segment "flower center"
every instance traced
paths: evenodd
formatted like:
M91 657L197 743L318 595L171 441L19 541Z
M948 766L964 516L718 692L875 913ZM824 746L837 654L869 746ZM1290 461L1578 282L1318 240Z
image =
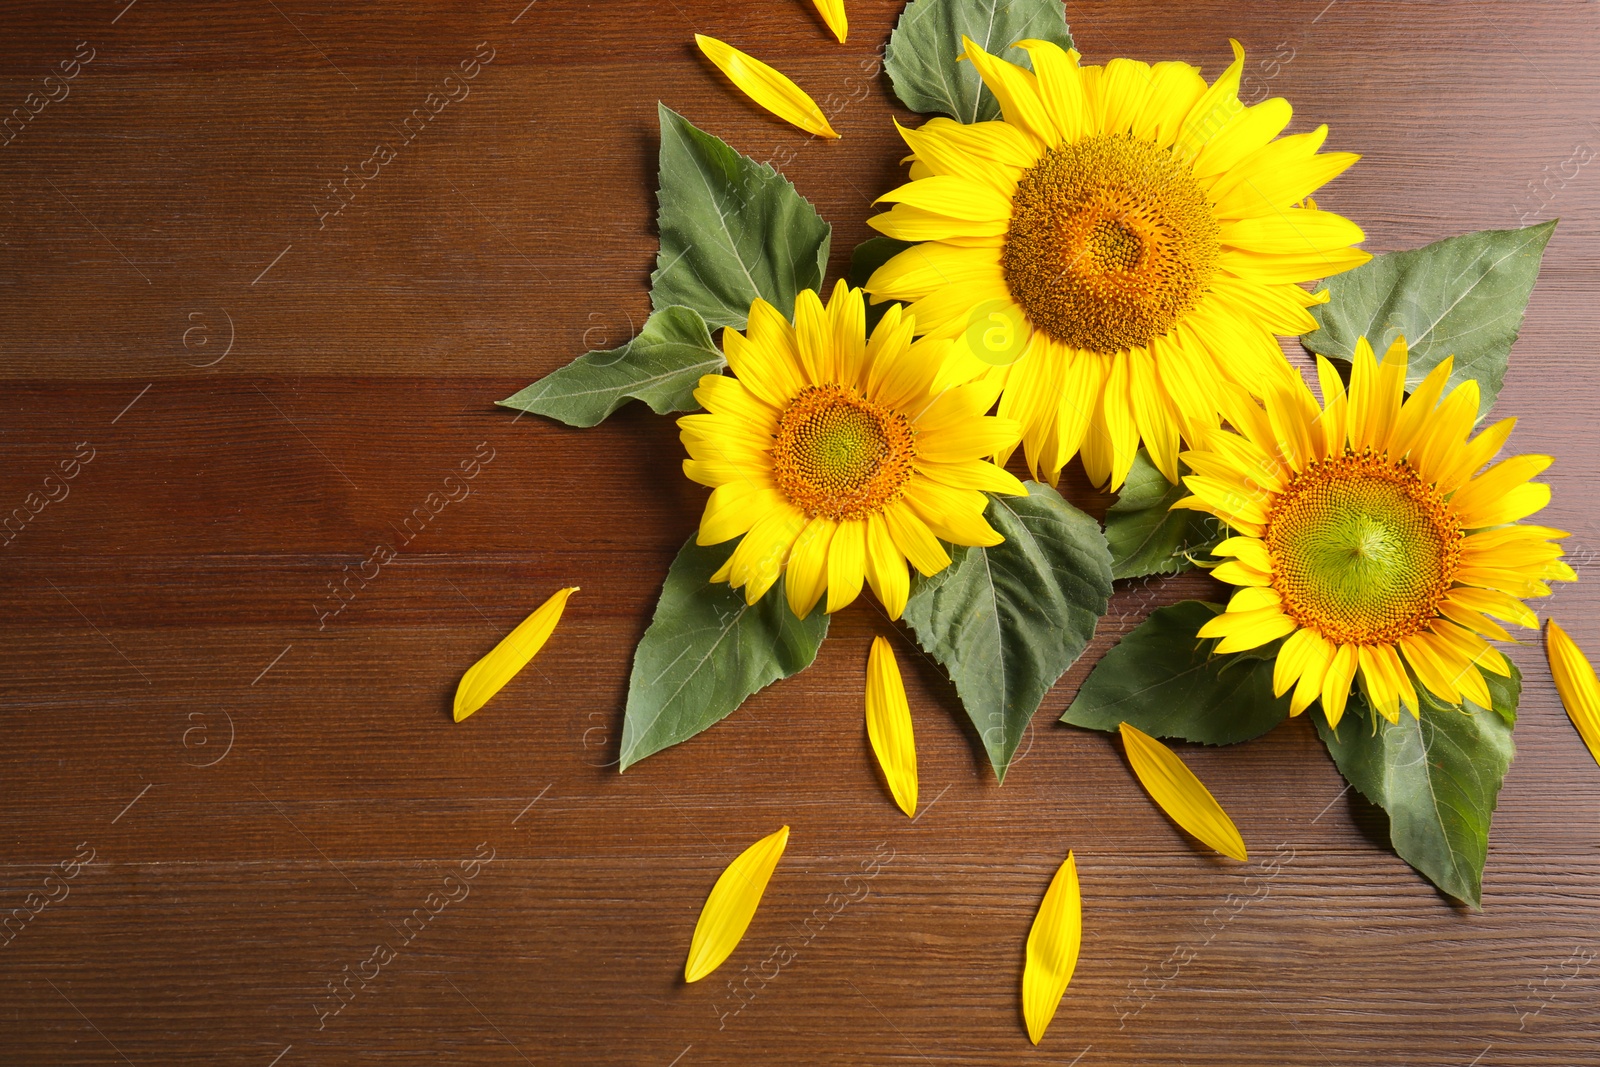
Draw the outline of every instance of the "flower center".
M1427 627L1459 567L1463 531L1440 493L1406 463L1366 452L1317 461L1298 474L1270 509L1264 538L1272 564L1272 583L1292 620L1335 643L1366 645L1390 643Z
M1076 348L1105 353L1144 345L1168 332L1205 292L1214 271L1220 248L1220 228L1190 168L1176 161L1169 151L1128 135L1099 134L1049 151L1021 177L1013 202L1013 215L1001 259L1008 288L1035 327Z
M834 383L802 389L780 417L773 449L775 477L781 491L809 517L823 516L838 521L857 519L878 511L898 498L911 475L915 458L914 431L907 417L863 398L856 390Z

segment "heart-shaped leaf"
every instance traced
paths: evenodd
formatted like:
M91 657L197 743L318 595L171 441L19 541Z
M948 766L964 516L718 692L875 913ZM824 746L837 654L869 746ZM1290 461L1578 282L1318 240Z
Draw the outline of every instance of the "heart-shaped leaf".
M620 764L621 771L652 754L690 738L732 713L748 696L776 680L794 675L812 663L828 628L828 615L819 611L800 621L790 611L780 583L754 605L747 605L742 594L725 583L711 583L710 578L730 555L735 543L702 547L691 538L672 563L652 620L635 653L624 722Z
M1150 462L1146 449L1140 448L1118 497L1106 513L1105 534L1113 556L1113 578L1120 579L1157 574L1174 574L1192 567L1189 556L1205 553L1227 535L1226 527L1213 517L1190 509L1171 510L1171 505L1189 493L1181 483L1174 485ZM1180 477L1190 472L1180 465Z
M1240 742L1266 733L1289 715L1289 696L1273 697L1272 676L1278 641L1246 653L1216 656L1210 653L1217 641L1197 638L1197 631L1221 610L1220 606L1198 601L1185 601L1156 610L1103 657L1085 681L1060 721L1083 727L1115 732L1124 721L1151 735L1217 745Z
M770 166L741 155L718 138L699 129L664 105L660 105L660 179L658 224L661 240L656 269L652 276L652 305L656 310L679 304L697 310L711 327L744 328L752 301L763 297L787 317L792 316L795 297L802 290L820 288L828 257L831 229L788 180Z
M688 307L672 306L653 312L640 334L619 348L590 352L498 403L503 406L547 416L576 427L594 427L632 398L646 402L656 414L700 408L692 395L702 375L718 373L725 365L725 359L713 343L704 319Z
M1048 486L1029 481L1027 497L991 497L985 516L1006 541L991 548L953 548L951 565L931 578L915 578L904 615L922 647L946 668L1001 780L1032 716L1047 692L1084 649L1105 611L1111 590L1110 555L1098 525Z
M1455 356L1448 389L1469 378L1477 379L1481 392L1481 413L1487 413L1498 394L1548 240L1555 229L1555 220L1519 229L1481 231L1439 241L1419 249L1384 254L1329 280L1330 302L1311 308L1320 328L1301 337L1303 344L1313 352L1349 361L1359 338L1364 335L1380 355L1396 336L1404 335L1409 348L1408 389L1416 386L1445 356Z
M1397 723L1389 723L1370 708L1359 691L1353 693L1337 732L1330 728L1319 707L1311 712L1318 730L1344 777L1367 798L1389 812L1391 841L1397 853L1443 891L1478 908L1490 825L1500 788L1514 752L1512 730L1521 684L1521 674L1513 664L1509 678L1486 674L1494 710L1441 704L1424 691L1420 720L1403 710Z
M898 98L911 110L927 114L942 113L966 124L1000 118L999 103L983 84L971 62L957 60L963 49L962 38L965 34L986 51L1030 69L1032 65L1024 52L1005 53L1014 42L1027 39L1051 40L1065 49L1073 47L1062 0L916 0L907 4L888 42L884 64Z

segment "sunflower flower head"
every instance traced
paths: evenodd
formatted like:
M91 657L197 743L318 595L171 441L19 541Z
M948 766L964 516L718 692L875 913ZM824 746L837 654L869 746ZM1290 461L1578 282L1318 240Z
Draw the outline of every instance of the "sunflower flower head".
M722 343L732 374L704 376L695 395L706 412L679 419L687 477L712 488L697 538L703 546L743 537L714 579L742 588L752 605L783 575L788 602L797 616L806 617L826 591L829 613L852 602L868 582L892 618L901 616L909 591L909 564L925 575L936 574L951 562L940 539L961 546L993 546L1003 539L985 520L986 491L1027 495L1017 478L983 458L1015 447L1021 428L1014 419L986 415L999 393L999 382L963 380L951 371L951 342L936 338L914 341L914 321L892 305L868 338L863 293L840 282L826 306L811 289L798 295L793 324L762 299L752 304L746 333L725 329Z
M1446 704L1492 705L1483 671L1507 676L1510 665L1485 638L1512 639L1495 618L1531 628L1538 622L1522 599L1550 594L1546 581L1576 579L1556 543L1566 532L1519 522L1549 502L1549 487L1529 480L1550 465L1550 456L1512 456L1484 469L1507 440L1516 420L1504 419L1472 437L1480 400L1478 382L1468 379L1441 398L1453 364L1447 357L1406 397L1407 345L1402 337L1379 362L1365 338L1357 344L1348 391L1330 362L1318 356L1321 406L1299 377L1267 386L1261 403L1232 387L1224 411L1232 428L1211 430L1183 459L1196 473L1184 479L1192 495L1175 504L1212 513L1238 532L1213 550L1227 559L1212 574L1238 587L1224 612L1203 626L1198 636L1220 639L1217 652L1244 651L1286 637L1276 656L1273 687L1279 696L1293 688L1291 715L1319 700L1330 723L1337 725L1356 677L1371 705L1392 722L1403 707L1418 715L1418 683Z
M908 301L920 331L957 341L957 352L1004 383L999 413L1020 421L1028 465L1052 482L1076 453L1097 485L1121 486L1142 439L1157 467L1175 483L1180 438L1192 442L1218 422L1226 381L1255 392L1293 376L1273 334L1301 334L1316 327L1306 308L1323 300L1296 283L1342 272L1366 261L1360 228L1336 214L1319 210L1308 196L1358 159L1350 153L1319 153L1328 128L1279 138L1291 117L1290 104L1277 97L1247 108L1237 99L1244 50L1234 41L1234 63L1211 85L1191 65L1114 59L1102 66L1079 65L1079 54L1042 41L1022 41L1034 70L1003 61L967 39L965 53L1000 103L1003 119L964 125L942 117L901 133L912 151L909 182L882 198L894 205L870 223L889 237L916 243L876 270L865 287L873 298ZM1022 324L1021 338L1003 345L1004 360L985 350L994 318Z

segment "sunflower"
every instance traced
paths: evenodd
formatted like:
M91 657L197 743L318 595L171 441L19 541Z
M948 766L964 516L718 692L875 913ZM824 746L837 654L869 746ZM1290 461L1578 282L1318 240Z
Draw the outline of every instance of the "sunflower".
M900 132L911 149L910 181L882 198L895 206L869 223L888 237L918 243L886 262L865 284L873 300L907 300L920 328L931 336L963 339L967 360L1005 380L999 413L1022 422L1027 463L1052 483L1077 451L1096 485L1121 486L1142 438L1156 466L1175 483L1180 436L1190 442L1218 421L1220 381L1230 380L1255 392L1293 375L1273 336L1315 329L1307 308L1324 300L1296 283L1343 272L1368 260L1357 225L1316 207L1309 195L1357 161L1353 153L1319 153L1328 128L1278 138L1292 117L1289 103L1277 97L1247 108L1236 97L1245 53L1234 41L1234 63L1210 87L1190 64L1113 59L1103 67L1078 65L1078 54L1044 41L1023 41L1034 72L1000 60L964 38L966 55L1000 103L1004 119L964 125L942 117Z
M1239 652L1287 637L1275 656L1274 689L1280 697L1292 687L1291 715L1320 699L1329 723L1338 724L1356 675L1370 703L1392 722L1402 706L1418 715L1416 681L1447 704L1492 705L1483 671L1509 675L1507 660L1484 639L1512 639L1491 617L1534 628L1538 620L1521 598L1549 595L1546 579L1575 580L1556 541L1565 531L1517 523L1549 502L1550 487L1529 480L1550 465L1550 456L1513 455L1478 473L1498 452L1516 422L1508 418L1471 437L1479 409L1479 387L1469 378L1440 400L1454 361L1446 358L1405 398L1407 347L1403 338L1392 344L1380 365L1365 338L1356 347L1348 392L1330 362L1318 356L1321 408L1302 380L1268 386L1263 407L1234 386L1224 412L1233 429L1208 431L1202 444L1181 457L1196 473L1184 479L1192 495L1173 505L1211 512L1238 532L1212 550L1229 559L1211 573L1239 588L1224 612L1202 626L1199 637L1220 639L1216 652Z
M722 342L732 375L703 376L694 395L706 412L679 419L688 478L713 488L699 527L698 544L709 545L744 537L714 578L742 588L752 605L785 573L787 599L796 616L806 617L826 589L828 613L850 604L868 581L892 619L901 616L909 591L908 562L924 575L936 574L952 561L939 540L966 546L993 546L1004 540L985 520L986 492L1027 495L1021 481L983 458L1015 446L1021 431L1015 420L985 415L997 398L1000 385L986 381L950 382L948 340L914 340L914 322L893 305L867 339L863 293L840 282L826 307L811 289L798 294L793 324L759 298L751 307L747 334L725 329Z

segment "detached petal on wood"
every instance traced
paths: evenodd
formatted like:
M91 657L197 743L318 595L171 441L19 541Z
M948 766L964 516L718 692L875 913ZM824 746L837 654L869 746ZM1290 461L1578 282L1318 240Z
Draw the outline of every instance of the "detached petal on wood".
M460 722L481 708L527 665L545 644L562 616L567 600L579 587L568 587L554 594L464 674L458 686L454 703L454 720Z
M1600 764L1600 684L1595 670L1575 643L1554 620L1549 620L1546 630L1546 651L1548 663L1564 708L1596 761Z
M869 656L867 685L865 699L867 732L873 749L895 801L905 815L914 816L918 797L918 779L912 722L902 679L892 647L886 639L880 636L874 639Z
M703 907L694 932L685 968L685 982L693 983L707 976L723 963L742 938L754 914L775 867L785 849L790 828L786 825L750 846L726 868L715 884Z
M814 4L827 26L841 44L846 42L848 33L848 23L844 0L813 0Z
M1134 772L1154 801L1181 827L1220 853L1241 861L1248 860L1246 847L1236 826L1203 784L1171 750L1159 741L1124 721L1120 727L1127 755Z
M702 52L743 92L759 105L778 117L814 135L829 138L839 138L815 101L791 80L776 69L717 39L698 34L695 39Z
M1022 986L1023 1011L1030 1039L1037 1046L1055 1015L1078 960L1082 933L1080 891L1074 855L1070 852L1055 874L1036 915L1028 940Z

